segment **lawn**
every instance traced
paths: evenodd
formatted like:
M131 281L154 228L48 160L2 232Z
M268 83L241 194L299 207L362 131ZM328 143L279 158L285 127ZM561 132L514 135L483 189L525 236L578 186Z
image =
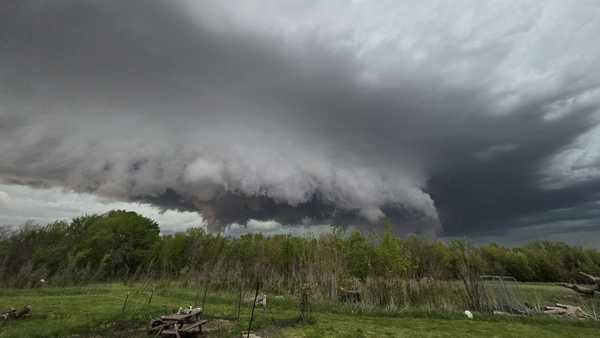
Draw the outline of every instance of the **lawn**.
M0 337L145 337L144 327L152 318L180 307L198 303L201 296L198 291L190 288L178 288L157 287L153 293L149 287L143 288L139 285L101 284L82 287L27 289L0 289L0 308L21 307L30 303L33 308L33 316L27 319L0 322ZM460 314L420 313L407 311L395 314L353 313L339 308L316 307L311 323L297 324L298 311L294 298L270 297L268 310L257 309L255 329L263 337L600 337L600 322L540 317L520 318L475 314L475 319L469 320ZM551 285L530 284L522 287L523 298L545 302L566 301L575 296L567 290ZM206 300L205 311L207 316L234 318L236 313L236 295L211 292ZM210 336L233 337L247 327L250 310L247 305L242 308L240 323L231 320L231 326Z

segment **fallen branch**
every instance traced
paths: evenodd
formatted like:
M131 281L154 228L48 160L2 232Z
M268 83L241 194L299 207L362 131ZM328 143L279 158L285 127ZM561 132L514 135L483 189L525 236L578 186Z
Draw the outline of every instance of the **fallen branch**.
M579 272L579 274L586 277L592 281L592 282L596 284L600 284L600 277L595 276L588 274L584 272Z
M559 283L558 285L572 290L582 295L589 297L593 297L596 295L600 295L600 277L594 276L583 272L579 272L580 275L584 276L590 280L594 284L591 288L579 286L579 285L568 283Z
M592 297L598 292L597 288L592 288L582 287L575 284L565 283L559 283L558 285L562 286L562 287L570 289L580 294Z

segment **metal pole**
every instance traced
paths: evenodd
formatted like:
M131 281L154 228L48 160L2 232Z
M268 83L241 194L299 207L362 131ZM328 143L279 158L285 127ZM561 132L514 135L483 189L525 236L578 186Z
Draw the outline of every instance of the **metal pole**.
M206 299L207 295L207 293L209 285L209 280L208 278L205 282L205 285L203 297L201 307L203 310L204 313Z
M260 283L257 279L256 290L253 305L252 309L251 316L247 333L247 338L249 338L250 334L251 327L252 325L254 312L256 304L256 302L259 290Z
M240 280L239 289L239 294L237 308L237 319L239 322L240 318L241 306L242 298L242 294L243 286L242 288L243 282L244 281Z
M127 303L129 295L129 291L126 295L126 297L124 301L122 309L122 313L124 313L126 308Z
M155 288L154 286L151 290L151 293L148 300L148 304L152 304L151 303L153 297L153 295Z

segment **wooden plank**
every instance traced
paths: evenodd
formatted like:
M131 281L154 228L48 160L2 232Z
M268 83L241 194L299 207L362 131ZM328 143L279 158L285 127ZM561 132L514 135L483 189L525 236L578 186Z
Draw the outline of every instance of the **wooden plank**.
M185 321L195 316L197 316L201 314L202 313L202 309L195 309L190 312L191 313L181 314L176 314L166 315L159 317L163 320L178 321L178 322Z
M181 336L179 331L175 329L176 330L164 330L161 332L161 336L167 336L169 335L179 337Z
M148 329L149 332L152 332L162 330L170 326L172 326L178 322L168 322L160 325L155 326Z
M201 331L201 326L209 322L207 321L209 320L202 320L197 322L189 324L185 324L180 328L180 332L191 332L195 329L199 329L200 333Z

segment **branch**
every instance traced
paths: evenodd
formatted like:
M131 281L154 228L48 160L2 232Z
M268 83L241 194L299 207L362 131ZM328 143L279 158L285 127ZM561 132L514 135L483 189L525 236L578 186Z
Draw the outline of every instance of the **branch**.
M588 274L584 272L579 272L579 274L586 277L592 281L593 283L600 284L600 277L598 277Z

